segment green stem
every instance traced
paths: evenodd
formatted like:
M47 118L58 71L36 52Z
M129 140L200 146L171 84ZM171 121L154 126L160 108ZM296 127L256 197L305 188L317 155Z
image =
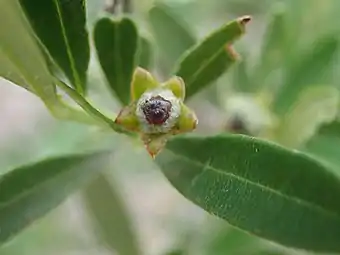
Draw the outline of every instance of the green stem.
M47 107L51 113L55 118L69 121L73 121L84 124L89 125L99 125L97 124L99 123L86 113L80 109L77 109L67 104L63 101L59 99L58 101L54 101L52 104L51 101L50 101L42 99Z
M104 9L107 12L114 15L115 14L117 13L117 9L119 4L119 0L112 0L108 2Z
M133 6L132 1L132 0L124 0L122 1L123 3L122 9L123 13L132 13Z
M67 85L63 82L57 79L56 78L56 82L57 86L67 93L82 109L95 119L101 124L114 130L115 132L125 134L130 136L134 136L134 134L116 123L110 118L104 115L90 104L90 103L75 90Z

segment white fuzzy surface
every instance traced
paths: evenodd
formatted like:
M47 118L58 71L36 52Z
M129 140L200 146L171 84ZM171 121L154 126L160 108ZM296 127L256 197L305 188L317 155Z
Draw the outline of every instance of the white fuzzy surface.
M140 122L141 126L141 132L148 134L167 133L173 128L177 121L179 117L181 111L180 102L178 98L174 96L173 92L170 90L162 88L159 88L147 91L140 97L137 103L136 114ZM144 113L142 109L145 102L156 96L160 96L166 100L170 101L172 105L169 118L161 125L155 125L149 124Z

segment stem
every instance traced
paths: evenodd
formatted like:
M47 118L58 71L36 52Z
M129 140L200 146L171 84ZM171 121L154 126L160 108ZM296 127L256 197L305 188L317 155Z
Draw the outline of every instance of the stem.
M50 101L44 100L43 100L46 106L55 118L69 121L73 121L84 124L91 125L98 125L98 122L95 120L90 116L83 111L79 109L74 108L66 103L60 99L59 100L54 102L51 105Z
M123 13L132 13L133 9L133 7L132 0L124 0L122 1L123 3L122 9Z
M91 116L96 119L99 123L108 127L119 133L125 134L130 136L134 136L134 134L116 123L110 118L104 115L90 104L89 102L76 91L61 81L56 79L56 83L58 87L59 87L64 91L86 112Z
M120 0L107 0L106 3L106 4L104 8L105 11L111 14L115 14L117 13L117 9L119 5Z

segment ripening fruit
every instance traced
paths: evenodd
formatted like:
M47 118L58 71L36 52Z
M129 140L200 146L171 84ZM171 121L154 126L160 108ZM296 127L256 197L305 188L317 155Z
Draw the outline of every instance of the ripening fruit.
M164 146L169 136L192 131L196 128L198 121L194 112L186 106L183 102L185 95L185 85L183 80L179 77L175 76L163 83L158 83L148 71L138 67L134 73L131 86L131 98L132 102L121 110L115 122L121 125L128 130L140 133L143 140L150 154L154 157Z

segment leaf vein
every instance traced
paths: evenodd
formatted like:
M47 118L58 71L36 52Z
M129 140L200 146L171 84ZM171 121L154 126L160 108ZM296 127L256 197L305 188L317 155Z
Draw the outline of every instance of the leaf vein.
M289 200L290 200L298 204L303 205L307 207L312 208L321 212L324 214L333 215L331 216L338 218L336 219L340 221L340 217L338 213L332 210L327 209L321 206L316 204L299 198L294 196L289 196L281 192L263 184L254 182L247 179L241 176L238 176L230 172L226 172L210 165L204 164L205 163L199 161L195 161L185 156L177 154L177 153L168 149L167 151L171 152L174 156L182 160L189 162L194 165L212 170L218 174L224 175L238 180L247 184L251 186L255 186L260 188L264 191L267 191ZM195 183L197 182L198 178L202 178L203 174L202 173L198 173L198 175L193 179L195 179Z
M62 12L58 0L54 0L54 1L57 11L59 18L61 29L66 49L67 54L70 64L71 69L72 71L75 84L76 87L79 92L83 92L83 87L82 89L80 78L76 69L75 63L73 59L73 55L70 48L70 44L67 37L66 32L66 31L62 15Z
M202 71L203 70L209 66L218 56L222 51L223 53L223 47L221 47L218 51L205 61L201 63L204 63L198 68L196 72L192 75L187 83L187 86L190 87L197 79Z

